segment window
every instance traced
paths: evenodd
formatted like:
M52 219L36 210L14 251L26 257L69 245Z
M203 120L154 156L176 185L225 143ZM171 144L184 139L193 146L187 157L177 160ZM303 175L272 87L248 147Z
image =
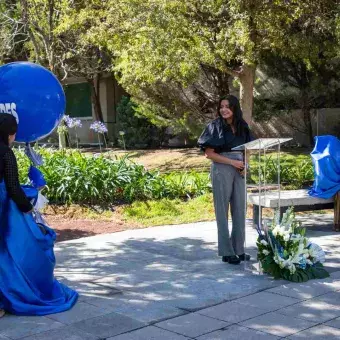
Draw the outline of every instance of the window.
M66 114L72 117L92 117L92 113L91 92L90 85L87 83L79 83L75 84L64 85L64 89L66 97Z

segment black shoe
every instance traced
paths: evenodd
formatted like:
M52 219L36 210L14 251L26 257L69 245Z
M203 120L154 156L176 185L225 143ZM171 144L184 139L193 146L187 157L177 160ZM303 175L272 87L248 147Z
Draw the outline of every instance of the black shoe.
M243 254L237 256L239 257L240 261L249 261L251 258L252 257L248 254L243 253Z
M238 256L234 255L232 256L222 256L222 261L225 262L226 262L230 264L234 264L235 265L240 263L241 261Z

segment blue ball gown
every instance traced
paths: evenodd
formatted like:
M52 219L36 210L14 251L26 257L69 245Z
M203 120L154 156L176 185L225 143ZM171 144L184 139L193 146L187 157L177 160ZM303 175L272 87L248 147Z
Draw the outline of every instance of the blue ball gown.
M32 214L25 214L20 211L15 203L8 197L5 185L2 181L0 185L0 307L15 315L46 315L65 311L71 308L76 303L78 296L77 292L57 281L54 277L55 258L53 249L56 235L51 228L44 226L45 232L40 229ZM23 187L26 194L30 199L37 199L38 191L32 187Z

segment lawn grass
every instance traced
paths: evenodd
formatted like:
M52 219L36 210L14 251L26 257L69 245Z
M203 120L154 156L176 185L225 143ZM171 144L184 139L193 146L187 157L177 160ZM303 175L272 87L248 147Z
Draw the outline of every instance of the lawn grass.
M136 163L144 165L148 170L158 170L165 173L169 172L178 171L196 170L201 171L208 171L210 166L210 162L198 148L186 148L184 149L168 149L146 150L129 150L125 151L119 150L115 150L105 153L105 156L112 158L128 156L130 160Z
M172 225L208 221L214 221L215 217L212 194L209 193L204 195L191 199L185 201L177 199L173 200L165 199L159 200L137 201L129 205L124 205L116 207L114 211L96 209L77 205L65 206L48 206L44 212L48 217L55 216L60 216L61 219L68 220L71 225L73 220L93 220L97 222L100 229L101 223L110 223L114 224L118 222L126 229L146 227L165 225ZM270 218L274 215L272 209L263 208L263 216ZM249 205L247 211L247 218L252 218L252 206ZM333 212L329 210L327 211L314 211L313 213L323 214ZM312 212L301 212L296 215L305 215ZM54 217L54 222L57 223Z
M173 200L165 199L155 201L135 202L130 205L123 208L122 211L123 216L126 221L132 221L145 226L150 226L172 224L179 224L206 221L210 221L215 219L213 204L212 199L212 194L207 194L185 201L178 199Z
M136 163L144 165L147 169L158 170L161 172L186 171L190 170L203 171L209 172L211 161L207 159L202 151L197 148L185 148L183 149L168 149L146 150L113 150L105 153L106 156L111 158L128 156L130 160ZM283 149L281 153L281 162L282 166L291 166L295 161L311 160L310 154L311 150L307 149L301 149L287 150ZM255 151L251 157L251 166L258 166L258 155ZM266 156L276 159L276 152L268 152Z

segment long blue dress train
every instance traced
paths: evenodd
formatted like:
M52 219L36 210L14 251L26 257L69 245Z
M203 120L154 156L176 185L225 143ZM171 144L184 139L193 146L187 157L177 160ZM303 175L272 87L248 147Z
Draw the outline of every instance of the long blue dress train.
M56 234L52 229L45 226L46 234L43 233L33 218L32 214L25 214L20 211L15 203L8 197L4 183L0 183L0 307L11 313L18 315L45 315L65 311L71 308L76 301L79 294L56 280L53 275L55 264L55 259L53 249ZM31 198L36 198L38 193L35 188L24 188L27 195Z

